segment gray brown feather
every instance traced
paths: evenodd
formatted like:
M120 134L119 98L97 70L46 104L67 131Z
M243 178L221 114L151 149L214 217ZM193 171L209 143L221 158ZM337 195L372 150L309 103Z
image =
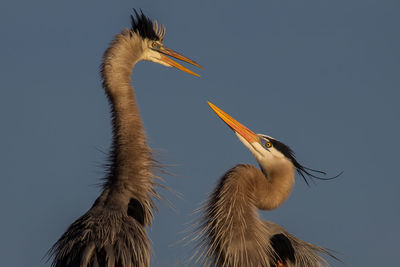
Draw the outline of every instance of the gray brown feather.
M227 266L231 267L242 266L262 266L266 267L275 266L278 255L271 243L271 237L278 234L285 234L294 250L294 259L286 262L287 266L301 266L305 267L328 266L327 262L318 253L331 254L325 249L300 240L289 233L282 227L271 222L260 220L257 210L256 188L259 184L260 179L265 180L267 179L260 170L251 165L237 165L226 173L220 180L216 188L201 210L202 214L193 238L197 243L197 248L192 260L204 266Z
M113 138L103 191L88 212L74 222L54 245L49 252L50 256L54 257L52 266L56 267L75 266L124 267L149 266L151 250L149 239L146 232L146 227L151 225L155 206L153 199L159 197L154 187L156 183L152 171L156 164L152 157L151 149L147 145L146 137L136 101L133 88L130 84L130 78L133 67L141 58L143 51L143 40L137 30L130 30L126 29L113 40L104 55L101 71L103 81L103 85L111 107L113 132ZM159 35L165 31L154 25L156 31Z

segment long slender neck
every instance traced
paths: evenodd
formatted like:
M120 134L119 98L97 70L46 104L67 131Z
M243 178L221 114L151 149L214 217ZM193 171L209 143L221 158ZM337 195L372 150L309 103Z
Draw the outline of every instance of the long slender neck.
M292 164L286 159L279 160L275 160L273 165L261 171L255 168L258 172L258 175L253 180L255 184L253 191L255 195L256 202L255 203L258 209L267 210L271 210L275 209L281 205L289 196L292 190L295 181L294 168ZM243 179L247 179L244 176Z
M143 51L140 39L134 34L132 36L126 31L117 35L104 55L101 72L103 80L103 85L111 105L113 132L113 141L111 153L109 174L104 188L112 188L118 196L119 200L125 203L129 202L129 198L134 198L149 209L152 204L149 194L154 193L153 187L154 183L151 173L152 161L150 148L147 145L142 121L140 117L139 112L130 78L133 67L141 58Z
M263 171L251 165L238 165L230 170L224 175L219 184L212 197L209 205L214 205L221 209L219 216L223 214L239 218L250 218L247 213L255 213L256 208L264 210L271 210L280 206L289 196L294 184L294 170L291 165L282 163L282 165L269 169L266 176Z
M268 172L267 178L262 171L251 165L237 165L225 174L214 192L211 196L205 211L201 232L206 234L203 238L203 245L207 246L208 248L206 257L214 258L214 261L220 263L216 266L225 265L231 266L251 263L253 258L261 262L268 243L272 233L259 218L257 209L274 209L283 203L289 195L294 182L294 173L293 169L290 165L284 170L275 169ZM250 251L254 251L254 255L246 254Z

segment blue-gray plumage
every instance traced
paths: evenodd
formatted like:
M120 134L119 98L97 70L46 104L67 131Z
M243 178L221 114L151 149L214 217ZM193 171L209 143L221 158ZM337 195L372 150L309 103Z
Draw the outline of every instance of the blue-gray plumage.
M49 253L53 258L52 266L56 267L67 266L106 266L110 267L115 266L127 267L140 266L149 266L151 249L149 239L146 232L146 227L151 225L155 205L152 199L159 197L155 188L156 184L152 170L156 165L152 157L151 149L147 146L146 137L130 79L132 70L136 63L142 60L150 61L170 67L175 67L188 73L197 75L166 56L166 54L197 66L195 62L165 47L162 42L165 34L165 28L147 18L141 11L140 15L135 9L135 16L132 16L132 27L117 34L104 55L101 70L103 85L110 104L112 115L113 138L107 171L103 186L103 191L88 212L75 221L52 247Z
M335 258L327 249L312 244L299 239L277 224L259 219L258 210L272 210L277 208L289 197L295 181L295 170L312 178L318 177L309 173L312 171L318 171L306 168L299 164L290 148L281 142L269 136L256 134L214 105L209 103L211 107L217 114L235 133L239 139L250 151L258 162L260 169L248 164L240 164L232 168L225 173L202 209L202 214L194 239L198 241L198 249L193 257L206 266L227 266L232 267L241 266L286 267L292 266L307 267L327 266L328 264L319 254L326 254Z

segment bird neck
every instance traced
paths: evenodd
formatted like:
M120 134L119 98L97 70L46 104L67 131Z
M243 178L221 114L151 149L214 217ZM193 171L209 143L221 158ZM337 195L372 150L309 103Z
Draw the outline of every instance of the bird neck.
M289 173L280 173L276 171L270 171L267 176L259 169L251 165L237 165L226 173L221 179L219 184L211 196L206 206L200 228L198 232L202 239L205 247L205 251L202 255L208 258L213 258L217 262L216 266L242 266L244 262L252 262L257 263L264 262L264 266L268 266L268 257L264 258L259 255L263 255L262 251L268 251L265 253L272 253L267 245L270 237L274 234L270 228L266 227L264 222L260 220L257 209L274 209L283 203L287 198L293 185L294 179L294 173L290 174L290 168L286 169ZM251 266L255 264L246 264L246 266Z
M150 148L146 145L146 138L136 99L130 78L133 68L138 61L140 61L143 54L143 49L141 41L135 34L131 35L127 30L116 36L104 55L101 71L104 88L110 103L112 115L113 139L112 147L110 155L110 163L108 179L105 184L105 188L111 188L118 191L119 196L123 202L129 202L129 199L133 197L144 205L152 203L148 194L152 192L154 183L151 172L152 163L151 152Z
M273 165L262 169L262 171L258 170L258 175L254 177L254 184L255 204L258 209L265 210L272 210L282 205L284 201L288 198L292 190L295 180L294 166L285 159L280 160L275 160Z
M212 196L209 206L214 205L222 210L218 215L225 214L229 209L230 213L226 216L231 217L243 218L251 220L258 218L256 215L256 208L264 210L271 210L280 206L289 196L294 184L294 169L289 165L285 164L269 169L267 175L262 171L251 165L238 165L227 172L221 180L219 185Z

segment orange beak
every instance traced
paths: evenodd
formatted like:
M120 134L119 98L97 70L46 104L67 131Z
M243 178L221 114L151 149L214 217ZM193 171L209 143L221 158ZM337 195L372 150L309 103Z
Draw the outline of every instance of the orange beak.
M219 117L235 132L241 136L245 139L250 143L257 142L259 142L259 137L253 132L226 113L213 104L209 102L207 102L208 104Z
M161 53L161 60L171 66L188 73L194 75L198 77L200 77L199 75L190 70L183 66L166 56L165 55L171 56L172 57L183 61L201 68L203 67L194 61L184 56L173 50L163 46L161 46L157 48L152 48L152 49Z

